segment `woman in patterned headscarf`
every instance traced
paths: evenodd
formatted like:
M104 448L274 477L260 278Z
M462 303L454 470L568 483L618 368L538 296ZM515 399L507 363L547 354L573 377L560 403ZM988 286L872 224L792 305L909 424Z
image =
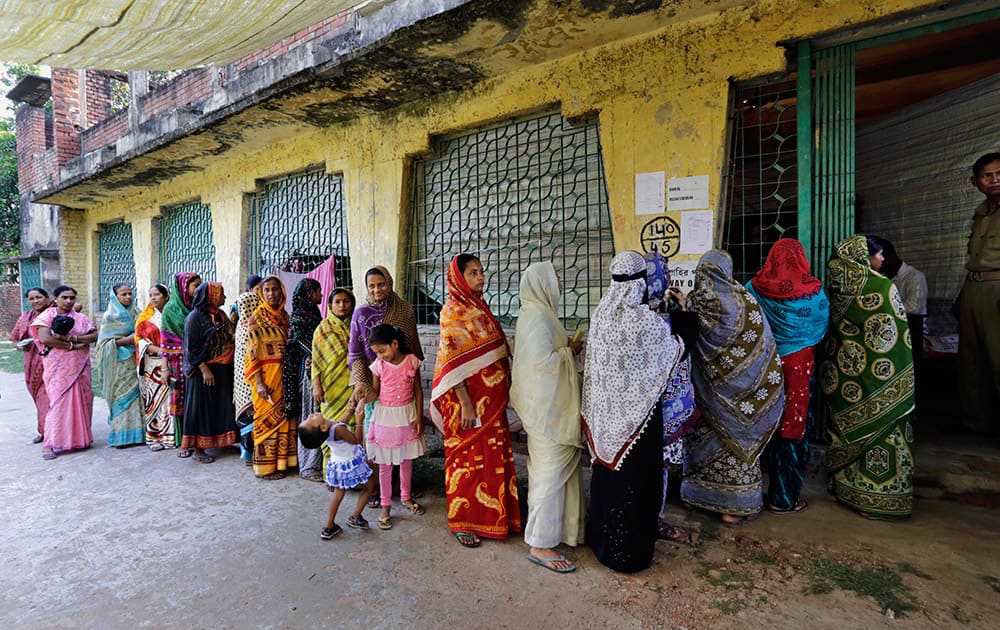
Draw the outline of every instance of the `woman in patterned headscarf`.
M169 292L165 286L157 284L149 288L149 302L137 319L135 337L137 352L136 358L140 380L140 388L142 392L145 424L145 440L151 451L161 451L176 446L173 417L170 412L171 389L169 385L169 368L161 347L162 312L168 300Z
M184 323L192 305L195 291L202 282L201 277L196 273L183 272L175 275L170 290L169 299L162 312L161 343L161 352L167 359L172 387L170 402L170 412L174 419L174 433L177 446L180 446L185 396L184 392L185 378L182 368ZM191 457L193 449L179 448L176 456L184 458Z
M445 475L449 526L459 543L465 547L479 547L481 538L506 539L510 532L520 531L521 523L507 412L510 382L509 353L504 332L483 297L485 275L480 260L469 254L460 254L451 261L447 274L448 297L440 313L441 334L431 393L431 417L443 435L445 450Z
M785 404L784 385L781 363L769 325L755 299L733 279L732 260L724 250L711 250L701 257L695 272L695 285L687 300L688 308L699 315L699 336L691 351L694 361L693 378L697 403L702 412L701 422L684 438L685 463L681 494L684 501L691 505L722 514L723 524L734 526L757 517L762 507L762 475L759 456L782 419Z
M914 407L914 378L911 342L905 309L892 282L872 269L869 262L877 259L880 249L869 245L864 236L854 235L840 242L828 267L827 290L830 302L831 327L823 344L823 359L819 369L820 383L831 407L832 421L828 427L831 443L828 453L828 466L833 476L832 489L836 498L865 516L884 519L908 518L912 511L912 478L913 470L911 414Z
M304 277L297 285L292 295L292 311L283 367L283 383L285 414L286 418L297 425L318 409L313 395L312 380L312 341L314 332L322 319L318 306L322 298L322 289L319 281ZM322 470L323 455L320 449L306 449L299 440L297 450L300 476L311 481L321 482L325 480Z
M253 408L252 387L243 377L243 371L246 364L247 349L249 340L249 324L251 316L260 304L260 297L256 289L260 281L259 277L252 287L248 281L249 290L238 297L235 304L237 311L235 332L234 368L235 372L233 398L236 421L240 434L241 458L246 465L252 465L253 457Z
M356 302L353 293L343 287L332 290L328 300L327 316L317 328L313 336L313 397L320 402L320 413L326 418L340 418L349 403L351 394L350 379L350 371L347 360L351 318ZM349 419L349 426L353 431L354 415Z
M135 305L132 287L127 284L116 284L110 292L107 309L102 318L98 340L96 356L102 396L108 404L110 430L108 440L109 446L122 447L145 443L145 425L139 390L139 381L135 367L136 354L134 335L138 311Z
M814 372L814 346L825 337L829 320L829 303L818 279L812 276L803 246L795 239L781 238L772 247L763 266L746 285L748 292L755 297L771 328L782 363L785 384L786 404L780 429L764 451L770 478L765 505L769 511L780 514L800 512L808 507L806 500L800 497L809 451L808 441L805 436L810 400L811 379Z
M195 460L201 463L212 463L215 457L205 453L205 449L216 449L231 445L238 440L232 403L234 340L234 327L221 307L226 302L222 283L210 282L199 286L195 293L192 308L185 321L184 352L183 369L186 379L182 448L193 449Z
M601 563L616 571L633 572L646 568L651 563L658 531L658 516L663 494L663 430L661 398L683 353L684 347L672 334L669 323L645 305L647 266L642 254L625 250L611 261L612 283L592 315L583 382L582 409L585 435L593 462L587 541Z
M254 474L267 480L277 480L285 477L287 469L298 466L296 424L285 418L283 395L282 368L288 334L289 316L284 307L286 298L283 284L277 276L268 276L257 287L260 304L251 316L249 323L249 336L244 377L253 389L254 426L253 431L254 452L253 463Z

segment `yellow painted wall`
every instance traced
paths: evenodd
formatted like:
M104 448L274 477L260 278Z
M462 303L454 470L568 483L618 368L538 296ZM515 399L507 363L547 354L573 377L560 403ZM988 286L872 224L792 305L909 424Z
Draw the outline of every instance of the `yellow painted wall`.
M599 119L616 249L639 249L639 230L652 217L635 215L635 173L663 171L670 177L709 174L710 208L719 208L724 157L730 79L745 79L786 71L785 51L775 42L809 36L868 22L907 10L934 5L926 0L785 2L764 1L672 26L654 33L567 55L549 63L522 68L467 90L324 129L308 129L276 144L231 149L203 171L152 184L144 193L88 209L83 226L65 225L64 230L81 229L92 235L98 223L124 217L133 223L138 284L146 287L156 275L155 231L150 224L162 207L199 198L212 207L218 273L231 301L246 275L244 245L246 218L245 195L255 189L255 181L301 170L311 164L324 163L328 172L343 174L355 287L361 286L364 270L375 264L386 264L401 285L406 253L405 240L409 160L430 148L431 137L558 106L567 118L597 113ZM83 261L89 271L86 284L91 292L97 284L96 257L91 250ZM519 54L516 48L498 48L491 64L513 63ZM67 247L63 255L75 264L80 255ZM295 97L321 99L323 92ZM678 260L695 260L697 256L678 256Z

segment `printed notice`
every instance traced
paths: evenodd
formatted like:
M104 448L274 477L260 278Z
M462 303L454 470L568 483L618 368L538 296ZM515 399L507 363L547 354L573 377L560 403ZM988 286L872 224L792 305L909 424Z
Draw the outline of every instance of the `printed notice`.
M709 207L708 189L709 185L709 175L678 178L671 178L668 183L667 198L667 209L673 211L702 209Z
M681 229L680 254L702 254L712 248L713 210L682 211L680 225Z
M636 202L635 211L636 215L656 215L664 213L665 186L665 172L637 173L635 177L635 186Z

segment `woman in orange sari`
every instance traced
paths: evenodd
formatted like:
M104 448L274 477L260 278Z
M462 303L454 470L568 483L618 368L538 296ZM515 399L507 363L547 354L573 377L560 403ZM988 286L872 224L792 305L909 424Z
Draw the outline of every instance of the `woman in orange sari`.
M255 475L267 480L277 480L285 477L288 469L297 467L296 423L285 418L282 379L284 354L288 335L289 315L284 309L286 294L281 280L276 276L268 276L255 288L261 301L249 319L249 338L245 363L244 377L252 389L254 417L253 432L253 467Z
M445 475L449 525L457 540L465 547L479 547L480 538L506 539L508 533L522 530L507 414L510 380L509 352L504 332L483 298L485 276L481 262L474 255L460 254L451 261L447 274L448 298L440 313L441 334L431 393L431 417L445 438Z

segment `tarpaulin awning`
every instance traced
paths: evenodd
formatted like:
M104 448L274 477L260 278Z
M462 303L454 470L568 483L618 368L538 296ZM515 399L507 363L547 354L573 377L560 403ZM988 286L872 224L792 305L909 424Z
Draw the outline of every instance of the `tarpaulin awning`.
M287 0L256 2L249 0L0 0L0 60L60 67L129 70L172 70L208 65L224 65L278 41L327 18L368 2L364 0Z

